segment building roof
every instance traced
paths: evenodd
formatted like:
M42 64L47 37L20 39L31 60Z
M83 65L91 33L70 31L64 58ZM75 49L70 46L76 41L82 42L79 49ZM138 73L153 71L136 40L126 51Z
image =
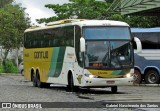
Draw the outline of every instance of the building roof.
M160 16L160 0L114 0L114 1L108 10L112 12L121 12L122 15L133 15L148 16Z
M131 31L132 33L137 32L137 33L140 32L160 32L160 27L156 27L158 28L131 28Z

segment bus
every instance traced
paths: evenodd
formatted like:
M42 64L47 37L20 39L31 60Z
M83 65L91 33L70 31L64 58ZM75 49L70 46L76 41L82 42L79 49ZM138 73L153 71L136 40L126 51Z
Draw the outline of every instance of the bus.
M134 66L133 53L131 34L129 25L126 23L118 21L102 20L94 20L72 19L67 19L49 23L44 27L32 27L25 30L24 37L24 54L23 58L24 62L24 78L33 82L33 86L37 87L48 87L52 84L59 84L66 85L70 91L77 91L78 87L84 88L88 88L111 87L111 92L117 92L117 86L122 85L133 85L133 70ZM138 38L135 38L136 43L139 44L139 43ZM139 50L139 45L137 46Z
M135 78L134 82L139 84L140 83L144 80L146 84L155 84L159 83L160 79L160 28L131 28L132 36L135 37L139 38L142 44L142 53L137 54L137 53L134 54L135 60L134 58L135 65L134 70L135 68ZM134 48L136 48L136 45L134 45Z

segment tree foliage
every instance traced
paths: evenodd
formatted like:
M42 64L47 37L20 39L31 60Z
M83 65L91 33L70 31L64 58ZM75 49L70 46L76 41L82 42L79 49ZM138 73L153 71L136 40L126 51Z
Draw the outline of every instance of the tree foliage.
M6 5L13 2L13 0L0 0L0 8L6 7L4 6Z
M49 4L44 6L46 7L53 10L56 14L57 15L49 18L44 18L37 21L40 23L54 21L64 19L75 18L92 19L101 19L106 13L106 8L103 7L108 7L109 3L105 2L101 2L94 0L70 0L70 3L65 4L61 5L57 4Z
M112 20L117 20L126 22L132 27L141 27L145 28L154 27L158 27L160 23L160 19L158 17L154 16L131 16L123 15L123 16L119 14L113 14L108 18Z
M97 0L70 0L70 3L62 4L64 5L54 4L49 4L44 6L47 8L52 9L55 13L56 15L52 17L48 18L44 18L37 20L40 23L46 23L63 19L73 18L88 19L105 19L118 20L126 22L132 27L157 27L160 23L160 19L157 18L159 17L150 17L132 16L123 16L119 14L121 13L111 13L108 11L107 10L110 6L113 1L114 0L104 0L107 2L101 2Z
M29 19L30 18L26 17L23 7L22 9L19 5L13 5L9 3L9 4L6 5L2 8L0 8L0 43L3 48L4 50L5 48L5 51L3 59L6 59L9 51L12 49L19 48L21 45L22 47L22 39L24 30L29 26Z

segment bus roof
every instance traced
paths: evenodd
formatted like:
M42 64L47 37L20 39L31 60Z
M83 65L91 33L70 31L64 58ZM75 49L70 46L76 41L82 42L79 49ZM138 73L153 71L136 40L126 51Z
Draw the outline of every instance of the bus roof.
M136 33L147 32L160 32L160 27L156 27L158 28L131 28L131 32L133 33L138 32Z
M69 20L71 21L69 22L65 22L64 23L62 19L60 22L63 22L61 23L58 24L57 22L59 22L59 21L54 22L55 24L52 25L52 23L49 23L48 27L47 25L43 27L32 27L25 30L25 32L35 31L38 30L49 29L57 27L71 26L76 25L81 26L79 27L86 26L126 26L130 27L129 26L127 23L119 21L107 20L88 20L80 19L78 22L78 18L76 22L74 18L73 21L74 19L73 23L70 18Z

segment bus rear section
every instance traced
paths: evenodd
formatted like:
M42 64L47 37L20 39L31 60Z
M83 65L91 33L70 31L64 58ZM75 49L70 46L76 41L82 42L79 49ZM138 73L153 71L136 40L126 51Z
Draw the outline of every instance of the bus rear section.
M142 83L143 81L148 84L158 84L160 80L160 28L131 28L132 36L132 37L136 37L139 38L142 44L142 52L138 54L137 55L136 50L134 54L135 65L134 70L135 68L134 82L138 84ZM134 45L135 51L136 49L136 45Z

